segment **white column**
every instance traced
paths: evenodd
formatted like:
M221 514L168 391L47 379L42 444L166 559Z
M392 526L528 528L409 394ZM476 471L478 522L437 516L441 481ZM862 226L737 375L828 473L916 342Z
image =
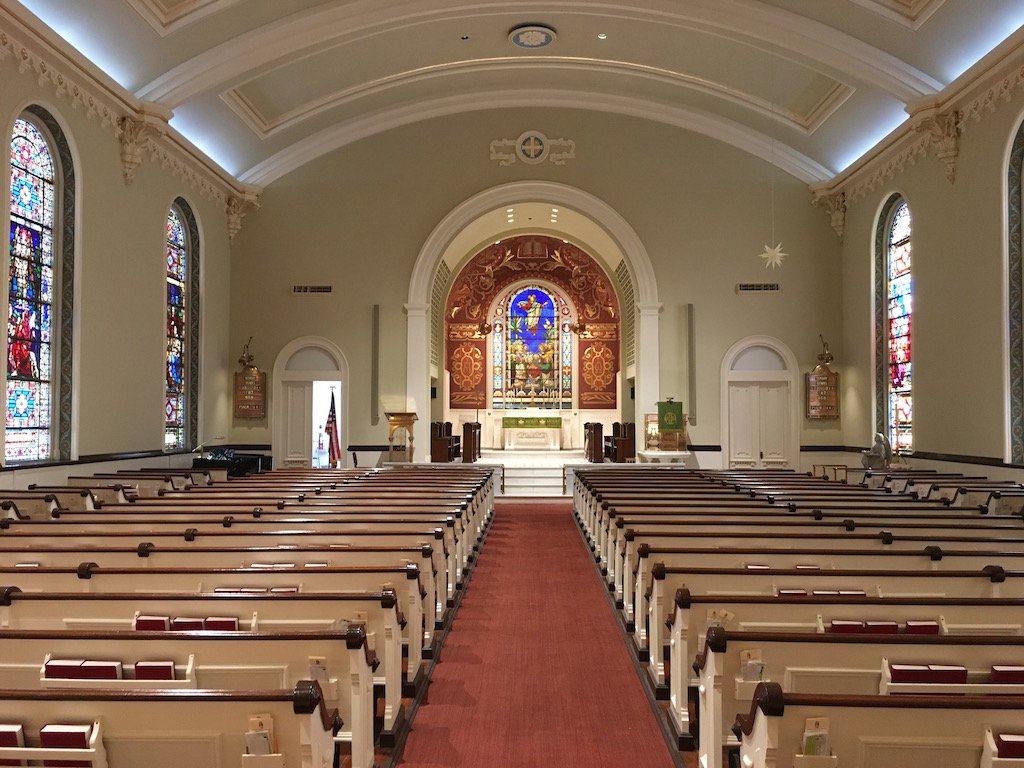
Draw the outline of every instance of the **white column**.
M429 431L430 413L430 320L429 316L430 304L405 304L404 308L407 316L407 360L406 411L417 413L418 419L414 426L415 454L411 460L424 462L428 460L430 448Z
M657 412L657 403L660 398L660 321L659 317L662 307L662 303L637 304L637 310L635 338L636 361L635 396L635 409L638 449L644 448L643 418L644 414Z

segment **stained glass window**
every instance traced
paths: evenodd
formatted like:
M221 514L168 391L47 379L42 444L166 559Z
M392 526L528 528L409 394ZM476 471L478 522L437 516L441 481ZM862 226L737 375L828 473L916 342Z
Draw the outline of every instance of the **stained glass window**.
M911 217L907 203L901 202L895 209L890 220L887 241L887 310L888 334L888 416L889 438L894 451L902 453L913 451L912 345L912 278L911 274L912 234Z
M511 291L498 303L493 324L492 349L492 407L496 409L539 408L572 409L573 369L573 339L569 306L556 293L538 286L526 286Z
M164 422L164 450L177 450L185 448L187 355L186 316L186 291L188 271L188 240L181 216L173 207L169 212L166 223L166 332Z
M54 274L55 165L48 142L40 130L30 121L18 118L15 122L11 143L11 199L7 390L7 412L4 456L6 462L47 460L51 457L52 395L52 347Z

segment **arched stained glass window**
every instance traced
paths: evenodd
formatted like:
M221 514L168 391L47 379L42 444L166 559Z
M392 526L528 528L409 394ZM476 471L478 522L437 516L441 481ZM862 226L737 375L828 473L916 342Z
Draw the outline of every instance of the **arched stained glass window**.
M164 450L178 450L185 448L186 432L186 362L188 358L186 302L189 252L187 235L179 212L173 206L169 211L166 223L166 338L164 414L165 419Z
M7 406L4 458L7 463L51 459L54 393L51 375L53 369L54 319L53 307L56 266L54 258L56 191L55 162L48 142L38 127L28 120L20 118L15 121L11 142L11 195L8 351L6 390Z
M889 217L886 255L887 271L888 369L888 422L890 442L895 452L904 453L913 451L912 344L912 279L911 272L912 250L912 228L910 211L906 203L901 201Z
M1007 299L1008 315L1007 319L1008 363L1008 397L1009 401L1007 433L1008 453L1007 459L1014 464L1024 464L1024 225L1024 144L1024 123L1017 130L1012 143L1007 174L1007 198L1008 250Z
M497 305L493 326L492 355L492 406L496 409L512 409L533 407L571 410L573 398L573 341L571 311L567 303L555 292L538 286L528 286L511 290Z

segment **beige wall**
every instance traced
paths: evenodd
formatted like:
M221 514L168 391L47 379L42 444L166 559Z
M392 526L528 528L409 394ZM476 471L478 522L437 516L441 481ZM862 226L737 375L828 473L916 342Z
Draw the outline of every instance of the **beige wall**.
M110 127L40 90L31 74L20 75L7 66L0 96L0 114L8 127L26 104L37 103L49 110L63 126L76 160L78 215L76 263L76 314L77 422L75 433L79 455L163 448L162 400L164 381L163 360L165 345L164 223L171 202L180 195L190 203L199 222L202 243L201 266L204 283L200 438L227 434L230 419L228 377L231 367L227 338L230 297L229 250L223 206L199 195L197 190L147 159L143 161L130 188L123 182L119 143Z
M913 349L916 451L1003 459L1004 450L1006 386L1004 381L1005 285L1004 267L1006 162L1009 145L1024 106L1024 97L1019 94L980 121L968 123L963 134L955 184L946 180L943 164L929 153L850 206L843 246L844 348L850 374L844 379L844 427L847 444L869 446L874 423L871 380L873 370L871 296L873 241L879 210L889 195L899 192L908 200L913 218L913 270L914 292Z
M249 216L234 245L231 347L239 347L252 334L259 364L270 371L278 353L288 341L303 335L323 335L340 345L350 365L350 441L379 442L387 435L383 426L371 426L369 416L371 304L382 304L381 397L404 401L406 343L404 305L415 258L434 226L454 207L482 190L508 182L535 179L573 185L607 202L636 230L652 260L664 309L661 319L661 395L685 398L684 304L695 304L698 422L690 434L697 443L719 444L719 370L724 352L742 336L768 333L790 345L804 371L813 367L822 332L840 354L839 242L821 211L812 207L806 185L731 147L696 134L632 118L567 110L493 110L427 121L362 140L298 170L267 188L259 211ZM501 167L487 157L491 140L516 135L529 127L576 140L576 158L563 167L552 165ZM791 255L782 269L767 273L757 255L770 237L769 180L776 178L776 234ZM801 443L841 444L837 423L805 424ZM772 296L738 297L735 283L769 280L782 283L782 293ZM241 442L269 442L269 425L235 422L231 439ZM333 295L292 298L292 283L331 283Z

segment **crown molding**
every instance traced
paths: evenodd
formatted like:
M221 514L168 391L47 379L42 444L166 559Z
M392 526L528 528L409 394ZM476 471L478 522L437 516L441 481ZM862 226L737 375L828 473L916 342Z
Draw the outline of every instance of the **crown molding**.
M241 183L203 154L168 123L172 113L162 105L144 102L129 93L43 25L21 5L0 6L0 62L15 66L21 74L35 77L40 86L53 90L57 97L68 102L73 109L83 109L87 117L95 119L121 143L121 155L126 184L130 184L143 157L147 156L166 170L198 190L200 194L223 204L226 211L229 198L256 199L261 189Z
M947 178L954 182L960 140L972 123L977 123L1006 103L1024 88L1024 28L1021 28L937 94L910 102L906 108L909 118L851 166L828 181L810 186L815 202L843 192L847 203L854 202L896 175L930 149L945 166Z
M182 28L198 21L207 16L224 10L240 0L179 0L169 8L158 0L125 0L161 37L165 37Z
M944 4L946 0L852 0L850 1L915 31L921 28L934 12Z

